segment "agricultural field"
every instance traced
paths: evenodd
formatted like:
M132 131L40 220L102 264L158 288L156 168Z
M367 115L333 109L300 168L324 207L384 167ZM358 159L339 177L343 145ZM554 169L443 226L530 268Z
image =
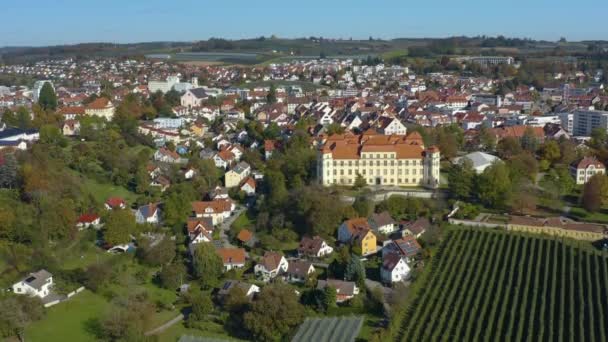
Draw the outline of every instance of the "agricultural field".
M353 342L358 335L364 320L363 317L353 316L348 316L346 317L309 318L299 327L297 332L292 341L293 342L315 341L316 342Z
M402 318L397 340L410 341L430 340L539 341L551 340L580 341L607 341L608 331L608 258L593 250L582 248L572 243L552 238L536 237L497 231L483 231L467 228L450 231L431 264L428 277Z

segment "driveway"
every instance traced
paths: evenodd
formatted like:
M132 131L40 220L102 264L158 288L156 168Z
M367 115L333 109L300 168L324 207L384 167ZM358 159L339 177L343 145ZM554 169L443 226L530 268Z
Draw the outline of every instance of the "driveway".
M247 210L247 208L243 206L239 206L230 217L223 222L219 225L218 229L220 229L220 239L222 242L224 247L228 248L235 247L231 243L227 233L230 229L231 226L234 222L241 214Z

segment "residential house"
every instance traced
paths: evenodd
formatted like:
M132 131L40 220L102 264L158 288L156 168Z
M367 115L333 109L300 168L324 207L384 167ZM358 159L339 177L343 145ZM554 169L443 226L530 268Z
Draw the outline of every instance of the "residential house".
M388 211L382 211L384 212L372 214L369 220L369 224L374 231L378 233L388 235L392 233L397 230L395 222Z
M321 258L330 254L333 252L333 248L326 243L320 236L314 236L313 238L307 237L303 237L300 242L299 246L297 250L300 257L306 256L311 257L317 258Z
M249 196L255 195L256 189L256 182L252 177L248 177L241 183L240 187L240 191L244 192Z
M63 135L68 136L75 136L80 134L80 128L81 126L79 121L75 120L66 120L63 125L62 127L62 131Z
M341 303L352 299L355 295L359 294L359 289L354 282L348 281L344 281L336 279L329 279L325 280L319 280L317 284L317 289L324 290L327 286L332 287L336 289L336 302Z
M154 155L154 160L166 163L178 163L182 160L181 159L178 153L172 151L164 147L162 147L156 151Z
M277 252L266 251L263 257L259 263L255 265L254 270L257 277L266 282L278 276L286 271L288 267L288 263L285 257L281 254Z
M187 229L190 243L195 244L203 242L210 242L213 240L212 233L214 229L213 224L211 218L189 218L187 221Z
M398 254L394 253L389 253L383 257L383 263L381 269L381 278L384 283L390 284L406 280L409 276L410 268L406 262L404 257Z
M229 171L225 173L225 187L230 188L238 186L246 177L248 177L251 171L251 168L248 163L244 162L239 162L236 166Z
M113 118L115 112L115 108L111 101L105 97L101 97L96 99L85 107L85 115L91 116L95 116L99 117L104 118L109 121Z
M377 129L379 133L386 135L406 135L407 129L401 122L398 118L380 117L378 121Z
M431 223L427 217L421 217L412 222L406 222L401 225L402 233L404 236L409 235L413 236L417 239L421 237L431 225Z
M223 284L217 294L222 298L229 294L232 289L237 287L243 290L243 292L247 298L251 300L255 295L255 294L260 292L260 288L257 285L251 284L236 280L226 280Z
M223 199L215 199L211 201L198 201L192 203L192 209L196 218L208 217L212 219L213 225L217 225L223 222L226 218L230 217L231 214L234 209L234 205L231 200Z
M372 231L366 218L353 218L355 219L350 219L342 223L338 230L338 241L349 244L354 247L358 248L363 256L372 254L377 252L376 243L376 237Z
M234 154L231 152L227 150L221 150L213 156L213 160L215 164L215 166L219 168L226 169L234 162L235 158Z
M304 260L292 260L288 262L288 267L284 275L285 280L291 283L303 283L307 280L309 276L315 272L315 268L311 262Z
M244 249L240 248L218 248L216 251L218 255L222 258L223 263L224 271L228 271L232 269L241 268L245 267L246 257L246 253Z
M111 197L106 200L106 201L104 205L107 210L121 209L125 209L126 207L126 201L123 199L119 197Z
M138 208L135 213L136 222L140 224L158 224L160 221L160 210L157 204L153 203L149 203Z
M81 230L91 227L97 228L100 224L100 220L101 220L99 216L95 214L83 214L78 218L76 226Z
M594 157L585 157L580 160L570 165L570 172L575 179L576 184L585 184L596 174L606 174L606 170L605 165Z
M53 275L44 269L42 269L36 272L31 273L25 278L16 283L12 285L12 289L14 293L19 294L26 294L35 297L43 298L49 295L51 291L53 284Z
M393 240L386 241L382 249L382 253L383 257L389 254L396 254L405 257L408 262L412 261L417 255L421 252L422 248L414 236L409 235L402 238Z

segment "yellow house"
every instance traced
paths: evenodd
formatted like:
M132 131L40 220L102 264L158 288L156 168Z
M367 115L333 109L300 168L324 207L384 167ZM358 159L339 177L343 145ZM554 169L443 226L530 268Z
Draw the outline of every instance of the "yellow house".
M204 124L200 123L195 123L191 125L190 128L191 133L195 136L200 137L204 136L206 130L206 126Z
M594 241L603 239L608 237L608 229L604 225L589 223L581 223L562 217L538 218L519 216L512 216L507 227L508 230L515 231L542 234L566 237L581 240Z
M360 250L363 256L375 253L377 250L377 240L366 218L353 218L342 223L338 230L338 240L343 243L348 243Z
M239 185L243 180L249 176L251 169L249 165L245 162L239 162L234 168L229 171L225 173L225 187L228 188L234 187Z

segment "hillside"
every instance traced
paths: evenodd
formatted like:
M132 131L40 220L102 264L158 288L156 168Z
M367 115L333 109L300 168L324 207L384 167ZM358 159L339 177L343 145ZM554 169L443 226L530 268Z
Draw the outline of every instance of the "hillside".
M595 252L591 252L551 238L543 238L509 234L504 232L458 229L450 233L431 265L430 277L412 302L402 323L399 339L405 341L436 340L489 340L537 341L544 340L607 341L608 327L605 323L607 318L608 258Z

